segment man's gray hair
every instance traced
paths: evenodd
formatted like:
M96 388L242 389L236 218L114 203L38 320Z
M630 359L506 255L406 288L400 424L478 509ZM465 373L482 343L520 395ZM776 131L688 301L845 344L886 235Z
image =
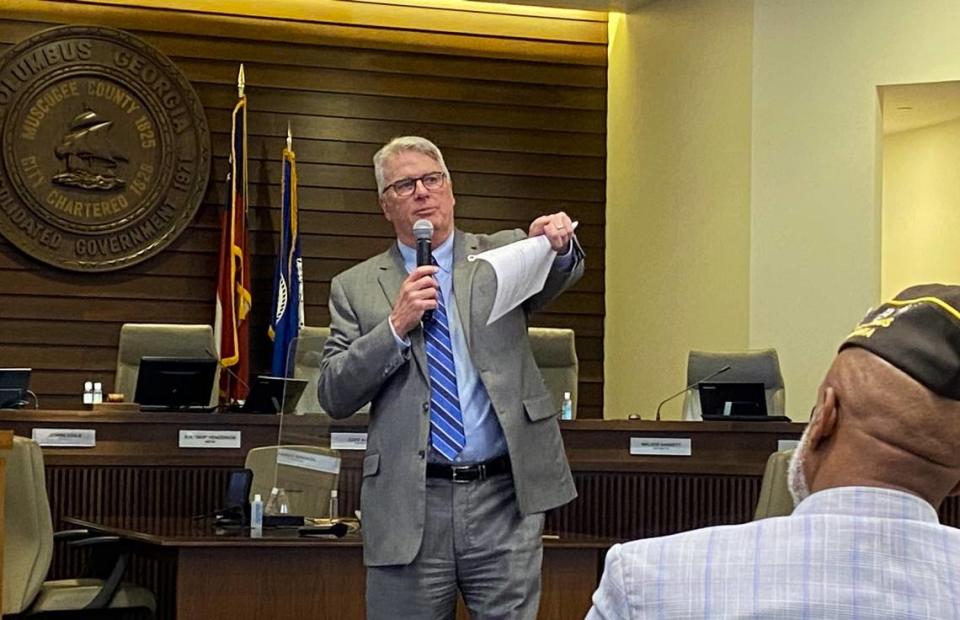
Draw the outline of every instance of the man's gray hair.
M373 158L374 169L377 186L378 195L383 195L387 182L384 175L384 164L391 157L401 152L412 151L425 155L436 161L449 182L450 176L442 155L438 147L428 139L417 136L400 136L393 139L376 152Z

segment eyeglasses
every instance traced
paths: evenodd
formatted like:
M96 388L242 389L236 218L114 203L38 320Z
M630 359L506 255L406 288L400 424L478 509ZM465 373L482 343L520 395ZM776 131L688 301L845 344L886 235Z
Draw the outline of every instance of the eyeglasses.
M446 175L442 172L432 172L420 177L414 178L407 178L399 180L384 188L383 193L388 190L392 189L398 197L408 197L414 194L418 180L425 188L430 191L436 190L444 186Z

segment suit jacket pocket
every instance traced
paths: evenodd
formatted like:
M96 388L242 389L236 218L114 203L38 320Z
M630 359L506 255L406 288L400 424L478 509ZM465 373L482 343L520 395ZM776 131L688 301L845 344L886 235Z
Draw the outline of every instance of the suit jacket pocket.
M560 411L556 406L551 395L547 393L543 395L523 400L523 404L527 417L533 422L546 419L554 416L559 415Z
M379 453L365 455L362 465L362 477L364 478L375 475L379 472L380 457Z

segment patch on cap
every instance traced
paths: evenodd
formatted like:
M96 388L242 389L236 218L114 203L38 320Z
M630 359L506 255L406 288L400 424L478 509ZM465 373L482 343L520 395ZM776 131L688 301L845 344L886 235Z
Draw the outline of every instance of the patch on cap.
M889 301L870 311L840 346L840 350L853 346L861 347L882 358L937 394L960 401L960 296L960 286L937 284L926 284L907 288Z

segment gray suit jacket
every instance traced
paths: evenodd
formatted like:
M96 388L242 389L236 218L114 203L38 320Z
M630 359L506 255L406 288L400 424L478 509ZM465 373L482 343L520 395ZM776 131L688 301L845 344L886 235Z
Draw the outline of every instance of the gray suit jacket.
M322 407L335 418L346 418L371 401L367 449L363 462L361 504L363 522L365 563L370 566L410 564L420 548L425 516L425 470L430 431L429 412L430 394L422 327L408 333L412 346L401 354L387 320L406 274L400 250L393 244L390 249L333 278L330 295L331 333L325 345L317 393ZM454 293L472 361L489 396L506 438L519 506L525 514L540 512L566 503L577 496L557 424L559 414L534 361L527 335L527 316L577 281L584 270L583 252L575 242L575 265L570 273L551 272L542 291L494 323L486 325L496 288L494 272L486 261L468 261L466 256L526 238L524 231L515 230L480 236L456 231L454 241Z

